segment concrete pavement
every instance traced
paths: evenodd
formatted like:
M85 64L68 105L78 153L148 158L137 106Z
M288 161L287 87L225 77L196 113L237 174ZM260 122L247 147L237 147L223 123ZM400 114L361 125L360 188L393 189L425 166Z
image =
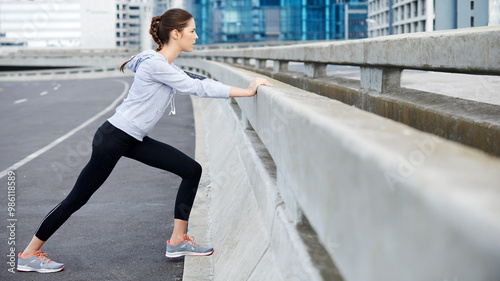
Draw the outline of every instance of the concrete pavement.
M1 266L0 280L136 280L144 278L148 280L182 280L184 258L168 259L164 256L165 244L173 228L173 205L180 178L174 175L126 158L121 159L109 178L84 207L74 214L47 242L41 249L49 253L49 257L67 265L62 272L51 274L8 272L10 247L14 246L16 253L24 249L44 216L68 194L79 173L89 159L91 139L95 131L115 110L111 110L47 151L39 155L15 171L15 192L8 195L9 177L0 178L0 202L3 225L0 235ZM121 96L133 79L129 77L121 79L70 80L56 82L13 82L0 84L1 133L0 144L0 171L4 171L30 154L39 150L104 110L115 100L121 100ZM194 157L195 136L192 105L188 96L177 96L176 101L177 115L163 117L149 136L168 143ZM15 221L6 221L10 218L7 209L9 195L15 195ZM5 230L11 222L15 223L15 231ZM13 232L15 245L9 245L9 238Z

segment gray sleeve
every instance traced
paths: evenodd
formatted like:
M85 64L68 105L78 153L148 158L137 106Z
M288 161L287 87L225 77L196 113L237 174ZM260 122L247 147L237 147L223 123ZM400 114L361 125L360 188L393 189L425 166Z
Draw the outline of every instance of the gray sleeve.
M194 95L201 97L224 98L229 98L230 86L224 85L222 83L209 79L200 80L191 78L182 71L177 70L171 65L164 61L153 59L151 63L151 78L154 80L167 85L179 92Z

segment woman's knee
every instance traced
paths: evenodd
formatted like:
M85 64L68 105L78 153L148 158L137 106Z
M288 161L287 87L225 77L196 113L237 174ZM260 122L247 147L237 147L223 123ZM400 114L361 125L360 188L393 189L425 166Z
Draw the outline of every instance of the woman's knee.
M202 172L202 167L198 162L195 162L194 166L193 164L193 174L197 179L201 178Z
M189 178L191 179L195 179L199 180L201 178L202 170L202 166L197 162L193 160L188 169L185 170L189 171L181 178L185 179Z

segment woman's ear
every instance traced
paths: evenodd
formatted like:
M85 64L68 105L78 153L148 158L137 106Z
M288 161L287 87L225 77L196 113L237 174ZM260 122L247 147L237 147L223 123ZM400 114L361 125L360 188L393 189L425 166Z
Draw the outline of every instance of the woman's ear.
M171 37L175 40L179 39L179 35L180 35L178 31L178 30L175 29L171 31Z

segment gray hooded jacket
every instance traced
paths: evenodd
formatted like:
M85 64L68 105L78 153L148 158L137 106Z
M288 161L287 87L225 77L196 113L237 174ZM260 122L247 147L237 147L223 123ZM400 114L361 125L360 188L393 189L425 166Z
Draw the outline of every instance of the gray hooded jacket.
M175 65L170 63L160 54L153 50L147 50L134 57L128 64L130 69L135 72L134 81L127 96L121 105L117 107L115 114L107 120L116 127L133 137L141 141L149 133L168 107L170 104L170 110L169 114L175 114L174 96L177 92L196 95L200 97L229 98L230 86L228 86L210 79L199 80L191 78Z

